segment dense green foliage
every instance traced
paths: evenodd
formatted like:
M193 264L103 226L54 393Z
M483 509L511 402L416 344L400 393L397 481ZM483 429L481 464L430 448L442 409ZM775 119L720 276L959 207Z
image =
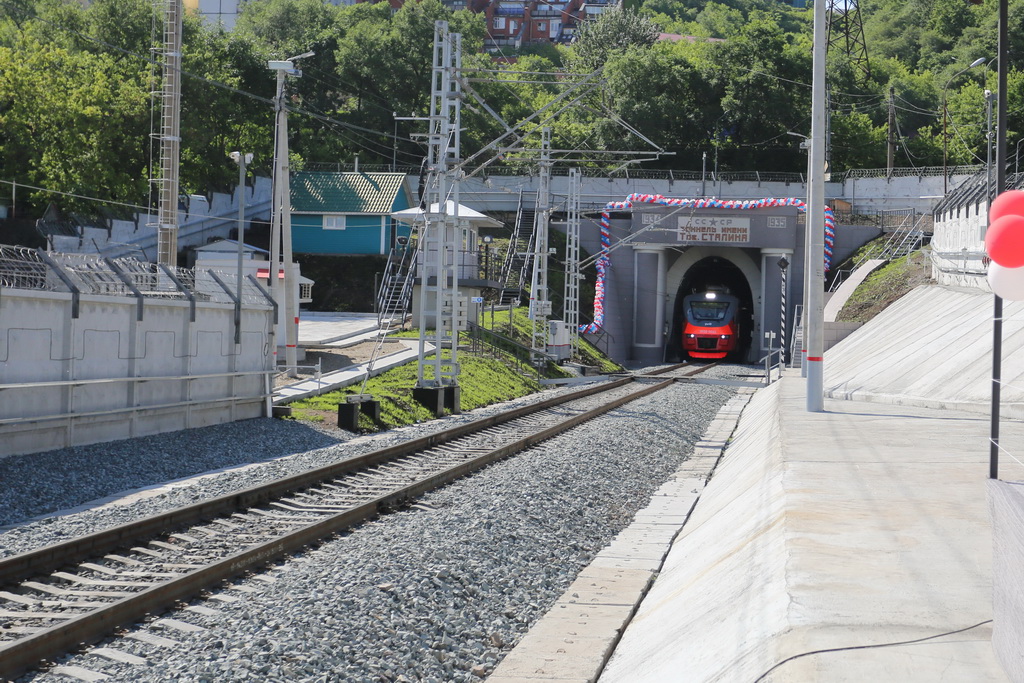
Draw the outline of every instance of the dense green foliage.
M525 125L526 145L536 147L539 125L553 127L553 149L648 150L652 147L630 128L671 154L644 163L654 167L699 170L706 155L709 170L804 171L807 158L790 132L808 134L811 60L811 12L769 0L637 0L585 27L572 46L529 46L499 62L480 52L486 31L482 15L447 10L438 0L412 1L394 13L386 3L339 6L317 0L248 0L232 33L188 15L184 26L181 167L182 193L207 193L232 187L237 173L226 153L239 148L255 154L251 173L270 174L275 80L265 62L314 51L298 63L304 75L289 80L292 169L320 162L391 163L419 168L424 155L424 123L393 118L428 114L434 20L445 19L462 36L468 93L463 116L463 154L473 155L507 129L563 95L568 85L597 70L597 86ZM36 213L57 198L49 190L131 204L146 203L154 153L149 137L160 106L149 92L159 90L161 75L151 56L162 41L160 4L149 0L0 0L0 178L42 188L18 199ZM832 170L885 166L890 104L896 111L897 166L941 166L945 141L950 165L985 161L986 88L995 89L994 64L963 71L972 60L995 55L996 2L863 0L860 4L871 73L835 49L829 55ZM1024 128L1023 33L1011 30L1008 145L1015 147ZM515 150L484 151L479 162L501 154L501 163L517 164ZM627 159L595 155L587 163L613 168ZM1010 2L1011 27L1020 24L1024 0ZM658 31L693 37L680 40L654 40ZM63 196L59 203L74 207L76 200ZM528 170L530 152L517 163ZM942 113L949 111L946 139Z

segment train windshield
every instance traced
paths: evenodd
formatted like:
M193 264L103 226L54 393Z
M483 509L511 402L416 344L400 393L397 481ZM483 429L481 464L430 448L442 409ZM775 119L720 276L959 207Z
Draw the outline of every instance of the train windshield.
M690 316L695 322L718 321L725 321L730 304L726 301L712 301L704 300L690 302Z

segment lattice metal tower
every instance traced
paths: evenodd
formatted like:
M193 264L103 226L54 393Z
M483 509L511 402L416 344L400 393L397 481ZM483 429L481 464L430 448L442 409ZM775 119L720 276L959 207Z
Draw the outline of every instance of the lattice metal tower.
M163 75L160 95L162 107L160 131L156 134L161 144L161 176L154 181L158 187L159 202L157 228L157 262L172 267L177 265L178 202L180 150L181 53L182 45L182 0L166 0L164 18Z
M459 181L452 169L460 160L460 139L462 88L455 74L461 67L461 34L450 34L447 21L436 21L435 27L429 131L428 174L424 195L425 207L425 221L419 244L422 253L420 274L419 345L417 387L437 389L458 386L459 363L457 358L459 310L458 283ZM433 356L428 357L426 347L428 343L434 346ZM433 331L427 328L432 318L434 324Z
M865 83L871 78L870 69L859 4L848 0L828 0L827 8L827 31L828 37L827 50L832 51L836 49L842 50L848 57L852 66L861 72L860 82Z
M550 127L542 127L542 134L539 185L537 196L537 209L535 214L533 271L531 283L529 316L533 322L532 338L533 360L538 364L547 359L548 319L552 311L552 307L548 291L548 265L549 245L548 230L550 214L551 150L550 140L551 132Z
M579 329L579 283L581 275L579 262L580 236L580 202L581 180L579 169L572 167L569 171L569 187L567 203L567 217L563 319L569 331L572 354L578 349Z

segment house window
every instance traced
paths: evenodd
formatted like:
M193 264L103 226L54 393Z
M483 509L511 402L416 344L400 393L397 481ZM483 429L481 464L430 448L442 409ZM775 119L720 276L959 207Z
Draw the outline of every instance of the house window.
M538 31L542 32L546 30L547 26L546 27L546 22L538 22L537 29Z
M494 29L505 29L505 17L494 17Z
M324 216L323 223L323 230L346 230L346 216L342 215L335 215L333 216Z

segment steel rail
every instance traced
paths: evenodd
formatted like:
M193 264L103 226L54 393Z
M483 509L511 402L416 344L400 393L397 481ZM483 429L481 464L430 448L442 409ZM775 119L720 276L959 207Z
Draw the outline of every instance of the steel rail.
M11 642L0 645L0 678L10 679L69 650L104 637L119 626L136 621L148 613L157 612L247 570L252 569L375 516L385 510L405 502L626 403L674 384L671 378L654 383L487 452L334 515L236 553L183 576L160 583L123 598ZM380 464L411 452L426 449L557 405L617 388L634 381L633 377L626 377L469 423L409 442L369 453L305 473L224 496L46 548L0 560L0 585L9 584L140 541L163 537L177 529L253 507L337 477ZM685 364L657 370L663 374L680 368ZM708 369L705 365L686 374L693 375Z

